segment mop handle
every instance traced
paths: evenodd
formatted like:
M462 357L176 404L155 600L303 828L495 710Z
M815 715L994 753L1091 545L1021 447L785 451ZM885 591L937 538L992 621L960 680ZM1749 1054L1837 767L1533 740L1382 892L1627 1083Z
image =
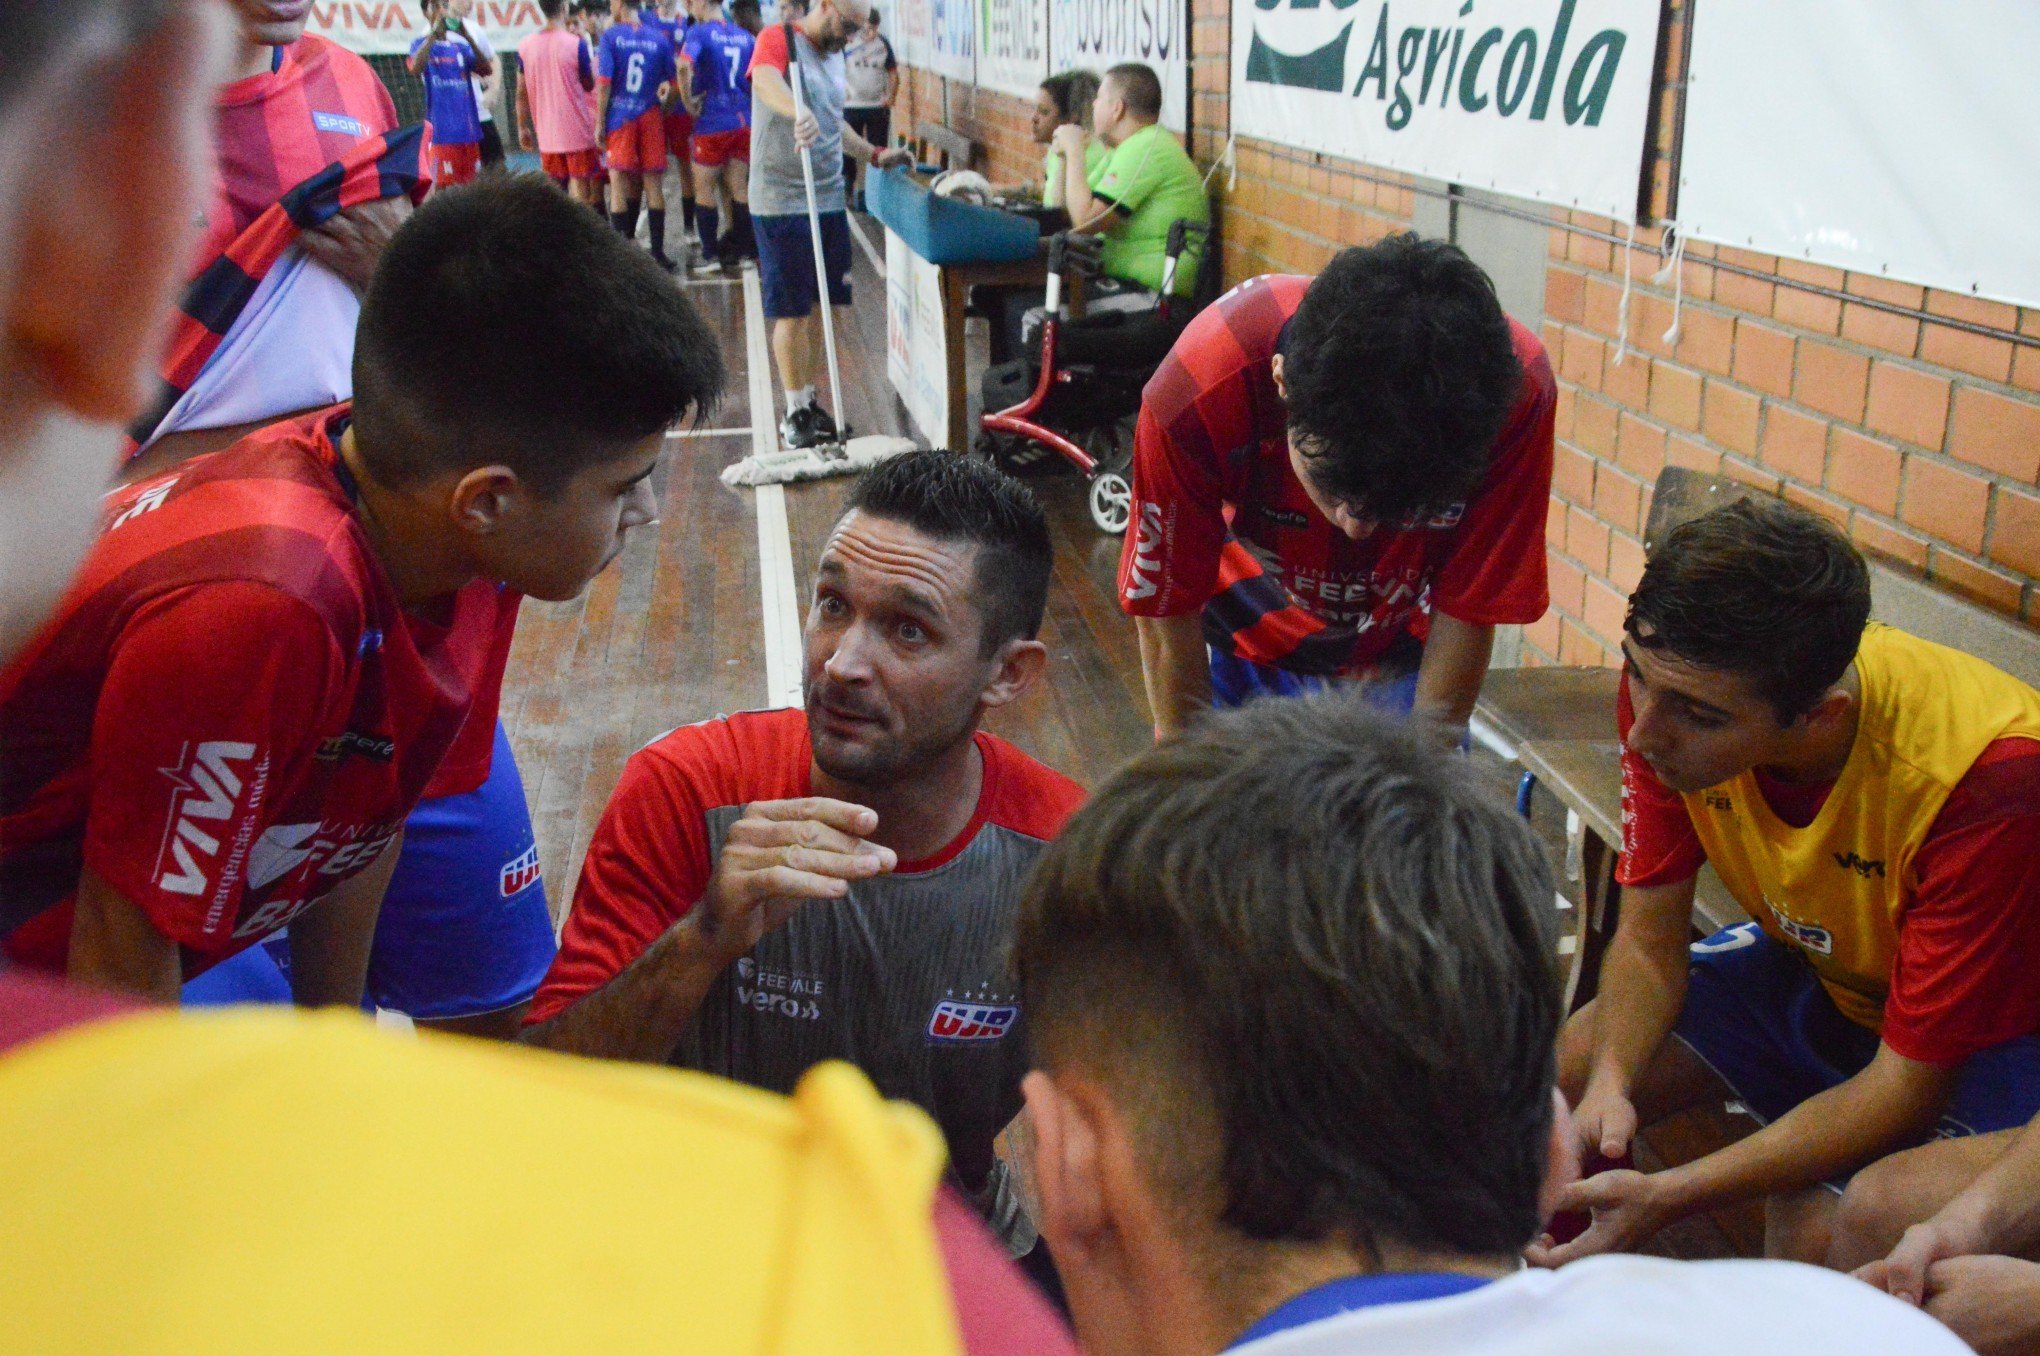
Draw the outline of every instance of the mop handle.
M817 300L821 315L830 392L840 431L845 414L834 331L828 279L810 148L803 146L799 148L805 187L812 248L817 284ZM796 122L807 112L798 53L789 49L789 64Z

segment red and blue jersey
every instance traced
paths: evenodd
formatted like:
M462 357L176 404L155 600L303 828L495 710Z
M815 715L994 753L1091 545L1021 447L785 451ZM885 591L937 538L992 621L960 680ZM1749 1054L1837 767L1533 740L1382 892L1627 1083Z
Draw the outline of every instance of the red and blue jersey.
M472 82L476 60L475 48L462 38L451 36L432 41L427 64L421 76L424 85L427 115L434 143L449 145L478 144L482 139L481 125ZM413 57L430 38L419 38L409 49Z
M429 616L403 608L360 522L335 442L347 413L345 406L279 425L109 496L107 522L57 620L0 676L0 947L12 961L61 973L67 960L74 891L88 868L181 945L187 978L259 941L379 859L422 796L501 659L502 614L516 597L483 580L468 584Z
M682 51L692 68L694 87L701 101L696 123L696 133L709 135L738 130L750 125L751 85L749 73L756 38L740 26L726 20L696 24L687 34Z
M609 86L610 98L607 122L602 131L605 136L657 106L659 85L675 80L677 72L673 45L659 29L637 21L613 24L602 35L596 63L597 79Z
M1381 525L1355 542L1320 513L1290 465L1285 404L1275 386L1271 361L1311 279L1272 274L1244 282L1193 320L1144 390L1134 444L1132 521L1123 549L1118 584L1121 607L1132 616L1161 617L1204 612L1207 639L1241 659L1307 675L1363 674L1405 634L1424 640L1434 610L1475 625L1524 624L1538 619L1549 604L1544 537L1552 471L1556 385L1543 345L1526 328L1510 322L1524 381L1496 442L1487 474L1472 496L1424 520Z

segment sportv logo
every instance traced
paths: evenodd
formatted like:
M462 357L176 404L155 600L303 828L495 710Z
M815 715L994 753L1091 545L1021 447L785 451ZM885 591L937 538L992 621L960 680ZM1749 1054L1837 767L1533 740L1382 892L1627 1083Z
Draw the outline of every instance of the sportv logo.
M253 837L254 818L266 790L268 758L257 759L256 745L232 741L204 741L195 747L185 744L174 767L159 769L174 785L154 875L157 887L168 893L196 897L212 892L212 903L205 926L217 926L218 916L240 875ZM227 839L229 821L235 821L231 839Z
M1371 95L1386 106L1385 125L1393 132L1409 127L1418 109L1432 108L1511 118L1523 109L1529 122L1547 121L1557 95L1566 125L1599 126L1629 37L1620 28L1601 29L1573 50L1571 29L1578 0L1560 0L1548 30L1526 25L1511 35L1499 24L1396 24L1389 0L1375 4L1371 38L1351 97ZM1338 94L1346 90L1346 73L1356 33L1364 31L1364 14L1349 14L1361 0L1252 0L1256 10L1246 70L1247 82ZM1435 1L1405 2L1401 14L1444 8ZM1464 0L1456 11L1460 20L1470 18L1479 0Z

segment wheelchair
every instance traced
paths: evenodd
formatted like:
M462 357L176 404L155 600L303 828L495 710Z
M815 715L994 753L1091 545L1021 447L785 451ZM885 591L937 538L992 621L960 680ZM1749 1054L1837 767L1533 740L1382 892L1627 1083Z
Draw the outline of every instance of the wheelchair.
M1027 312L1021 343L1031 356L987 370L981 389L984 409L974 451L1011 470L1048 454L1060 456L1087 478L1089 515L1101 532L1123 534L1130 520L1133 432L1143 389L1187 324L1216 294L1220 269L1211 229L1179 220L1172 226L1167 243L1162 287L1156 300L1117 310L1108 294L1074 322L1061 312L1066 274L1095 280L1099 273L1099 241L1065 232L1050 238L1045 305ZM1201 249L1198 284L1187 298L1172 295L1182 256L1194 245Z

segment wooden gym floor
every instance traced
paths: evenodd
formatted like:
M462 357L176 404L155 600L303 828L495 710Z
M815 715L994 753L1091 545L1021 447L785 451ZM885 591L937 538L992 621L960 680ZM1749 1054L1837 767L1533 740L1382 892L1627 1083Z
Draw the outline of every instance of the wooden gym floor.
M626 551L580 600L567 604L525 603L504 692L503 718L520 762L552 908L563 917L591 834L630 754L673 727L720 714L770 705L764 596L771 587L772 553L790 554L791 599L777 601L782 629L789 606L803 611L815 561L850 489L848 477L784 487L784 546L772 529L777 518L754 491L724 488L717 473L751 451L753 420L778 421L778 408L751 409L751 358L761 334L748 334L744 285L721 280L686 283L688 295L722 339L730 376L724 403L697 428L671 438L653 482L661 505L661 521L632 535ZM1050 518L1057 554L1043 635L1051 657L1046 681L988 722L988 728L1090 787L1151 740L1134 630L1113 599L1119 543L1090 524L1079 477L1060 471L1029 480ZM849 422L856 433L914 433L886 378L884 285L871 256L858 249L852 274L856 305L839 318L838 340ZM1751 1256L1761 1250L1761 1215L1745 1208L1667 1229L1650 1251L1681 1257ZM1648 1138L1645 1163L1681 1162L1747 1131L1749 1123L1709 1110L1680 1117ZM1563 863L1563 816L1543 797L1533 819L1557 867ZM1499 796L1513 796L1516 769L1478 748L1473 756ZM973 374L984 366L984 335L972 322ZM865 217L859 227L883 253L878 225ZM777 402L777 381L760 386Z

